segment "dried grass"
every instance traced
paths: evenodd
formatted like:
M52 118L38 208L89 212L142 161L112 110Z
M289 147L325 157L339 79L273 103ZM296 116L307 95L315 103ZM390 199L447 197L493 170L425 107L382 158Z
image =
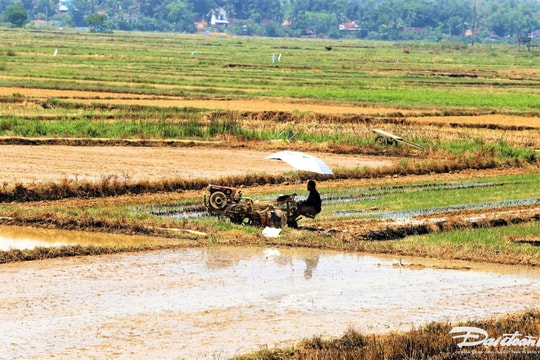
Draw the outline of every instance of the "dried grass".
M472 326L477 327L497 336L518 332L524 336L532 336L537 339L540 332L540 312L535 310L516 313L502 317L454 324L433 322L405 333L397 333L370 335L364 335L350 328L342 337L334 339L323 339L319 336L304 340L291 348L262 350L255 353L234 357L235 360L292 360L309 359L328 360L341 359L368 360L379 359L383 360L398 359L464 360L473 359L502 360L537 359L540 351L537 347L513 347L505 348L501 346L486 348L480 345L463 352L457 345L458 340L452 338L450 331L453 326Z

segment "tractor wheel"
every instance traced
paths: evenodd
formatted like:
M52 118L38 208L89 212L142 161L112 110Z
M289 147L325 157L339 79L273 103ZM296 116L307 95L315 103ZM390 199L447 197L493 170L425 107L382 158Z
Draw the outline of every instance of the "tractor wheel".
M227 199L226 195L222 192L218 191L219 192L215 192L209 197L209 202L212 208L217 209L222 209L226 207L227 203Z
M375 143L380 145L387 146L392 146L397 145L397 142L394 140L393 139L380 136L377 136L375 139Z
M380 136L377 136L375 139L375 143L380 145L387 146L388 144L388 139L384 137Z
M252 212L250 216L251 222L250 226L251 225L257 226L259 227L263 225L261 217L257 212Z
M235 224L242 225L253 225L253 219L248 215L240 213L235 213L237 214L230 214L229 217L230 221Z

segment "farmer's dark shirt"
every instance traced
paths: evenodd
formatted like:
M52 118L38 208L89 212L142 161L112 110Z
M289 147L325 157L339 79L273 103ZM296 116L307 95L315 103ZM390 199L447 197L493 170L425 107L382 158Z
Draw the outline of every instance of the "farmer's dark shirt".
M317 190L311 190L309 193L308 197L304 202L303 204L306 205L313 207L317 212L321 212L321 203L322 203L320 195Z

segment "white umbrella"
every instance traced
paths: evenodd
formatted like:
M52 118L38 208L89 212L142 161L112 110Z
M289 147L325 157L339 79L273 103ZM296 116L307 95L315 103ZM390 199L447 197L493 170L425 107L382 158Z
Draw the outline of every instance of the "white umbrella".
M331 175L333 172L322 160L314 156L301 152L286 150L284 151L276 152L266 157L265 159L274 160L279 160L283 161L287 163L297 170L295 178L294 192L293 197L296 195L296 191L298 178L298 171L305 171L317 173L322 174L327 174Z
M317 173L322 174L333 174L332 170L320 159L314 156L301 152L285 150L285 151L276 152L266 157L265 159L275 160L279 160L283 161L287 163L297 170L301 171L305 171Z

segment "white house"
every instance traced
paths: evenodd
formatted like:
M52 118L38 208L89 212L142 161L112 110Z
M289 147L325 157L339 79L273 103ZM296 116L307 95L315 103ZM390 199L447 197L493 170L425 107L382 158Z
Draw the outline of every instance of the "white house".
M71 0L59 0L58 6L58 10L61 12L67 12L71 6Z
M226 11L222 8L221 7L214 10L212 10L210 24L213 26L225 26L225 27L230 23L227 19L227 15Z

